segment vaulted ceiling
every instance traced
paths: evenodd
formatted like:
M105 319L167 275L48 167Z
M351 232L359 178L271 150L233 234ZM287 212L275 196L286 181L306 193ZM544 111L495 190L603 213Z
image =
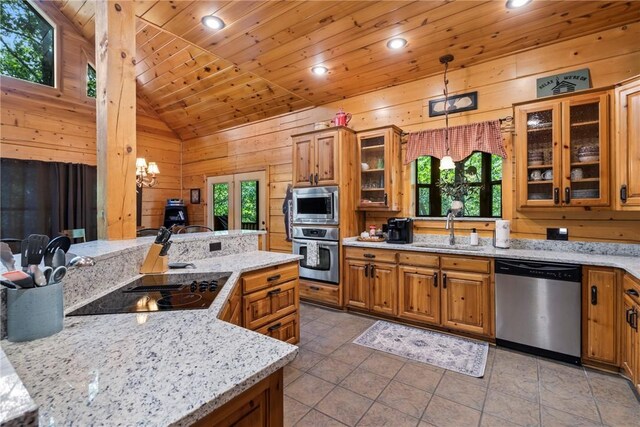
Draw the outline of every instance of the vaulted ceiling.
M503 1L154 1L142 0L135 3L137 22L137 89L169 126L184 140L206 135L225 128L411 81L443 72L438 58L448 52L456 57L450 69L465 67L502 56L640 20L640 2L600 1L534 1L521 9L507 9ZM88 39L94 40L95 0L54 0L60 9ZM217 32L201 25L201 17L212 13L226 21L226 27ZM388 39L399 36L408 39L408 46L398 51L391 51L385 46ZM313 75L309 68L319 64L326 66L330 71L324 76Z

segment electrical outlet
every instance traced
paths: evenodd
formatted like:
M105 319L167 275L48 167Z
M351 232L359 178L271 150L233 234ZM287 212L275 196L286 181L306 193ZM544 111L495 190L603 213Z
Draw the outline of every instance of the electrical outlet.
M568 240L568 229L566 228L547 228L547 240L551 240L566 241Z
M209 244L209 250L212 251L217 251L221 250L221 242L215 242Z

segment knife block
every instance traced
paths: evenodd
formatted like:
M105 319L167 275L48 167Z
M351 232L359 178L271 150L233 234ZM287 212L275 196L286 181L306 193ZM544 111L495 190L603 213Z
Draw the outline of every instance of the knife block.
M160 244L153 243L150 248L144 261L140 269L140 274L159 273L165 273L168 269L168 255L161 256L159 255L162 249L162 245Z

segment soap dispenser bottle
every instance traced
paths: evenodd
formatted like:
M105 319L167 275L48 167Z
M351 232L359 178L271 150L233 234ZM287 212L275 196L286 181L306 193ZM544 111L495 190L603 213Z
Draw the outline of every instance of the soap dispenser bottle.
M470 234L470 245L473 246L477 246L479 245L479 241L477 231L476 233L476 228L473 228L471 233Z

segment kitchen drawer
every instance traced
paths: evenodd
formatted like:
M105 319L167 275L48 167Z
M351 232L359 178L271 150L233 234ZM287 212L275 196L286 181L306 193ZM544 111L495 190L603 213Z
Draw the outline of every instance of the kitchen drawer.
M298 285L298 280L291 280L291 281L266 289L252 293L243 297L244 316L244 327L254 330L259 327L274 320L297 310L299 304Z
M623 293L629 296L636 303L640 304L640 281L628 273L625 273L623 279Z
M491 261L487 259L454 257L448 257L442 256L440 259L440 265L442 270L454 270L474 272L485 273L491 273Z
M356 247L346 247L345 253L345 257L349 259L357 259L369 261L396 263L397 261L397 253L392 250L376 249L372 249Z
M300 280L300 297L311 300L334 305L339 306L339 285L329 285Z
M298 263L296 262L276 266L263 269L243 275L243 291L245 294L283 283L298 277Z
M299 337L299 320L298 311L291 314L275 320L255 331L257 332L271 337L291 344L297 344Z
M398 253L399 255L399 265L408 265L426 267L432 267L436 268L439 267L439 255L428 254L420 252L405 252L403 251Z

